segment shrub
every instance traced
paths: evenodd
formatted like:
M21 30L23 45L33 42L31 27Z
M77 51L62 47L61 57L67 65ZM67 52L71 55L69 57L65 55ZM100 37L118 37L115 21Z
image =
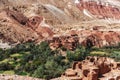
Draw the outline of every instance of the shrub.
M54 78L60 76L64 71L63 67L61 66L63 65L59 65L56 61L52 60L47 61L45 64L39 66L35 71L33 75L34 77L43 78L47 79L48 80L52 78Z
M13 70L14 68L14 66L10 64L8 62L6 63L2 63L0 64L0 68L1 72L3 70Z
M87 49L81 46L78 46L74 52L72 51L67 51L67 59L70 61L79 61L84 60L86 56L87 56L90 51Z
M28 74L35 77L48 79L48 80L52 78L59 77L69 66L70 68L71 63L74 61L79 61L85 59L85 58L88 54L90 50L85 48L81 46L78 46L76 50L75 48L75 51L67 51L67 56L62 56L60 51L58 50L52 51L49 46L48 43L44 42L41 43L37 45L36 45L33 43L28 43L20 44L15 47L11 49L5 50L0 50L0 53L2 57L0 57L1 58L0 60L2 60L6 58L10 58L9 61L11 58L10 54L11 55L12 53L12 56L17 53L18 54L22 54L22 56L20 57L17 57L17 59L13 61L17 61L16 60L19 58L20 61L15 63L16 64L11 64L7 63L3 64L0 65L0 70L8 70L12 69L15 70L16 75L17 74L24 74L22 75ZM15 66L10 66L13 65Z
M110 57L115 59L116 61L120 61L120 52L114 51L111 53L110 52Z

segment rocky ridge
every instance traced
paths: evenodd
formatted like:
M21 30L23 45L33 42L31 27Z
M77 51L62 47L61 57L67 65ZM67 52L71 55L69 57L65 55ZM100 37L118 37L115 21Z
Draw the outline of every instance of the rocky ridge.
M93 1L87 0L89 1L81 0L77 5L79 9L83 11L84 14L90 17L104 19L111 19L116 20L114 19L119 20L120 18L119 12L120 13L119 7L118 7L114 5L108 3L110 2L106 2L106 3L103 1L104 2L100 1Z

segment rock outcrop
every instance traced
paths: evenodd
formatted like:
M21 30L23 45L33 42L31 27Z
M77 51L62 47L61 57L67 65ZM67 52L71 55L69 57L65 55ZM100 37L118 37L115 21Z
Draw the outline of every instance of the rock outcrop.
M109 32L98 32L100 31L96 32L87 37L82 43L84 45L89 47L90 45L90 47L94 46L98 47L111 46L117 46L120 41L120 34L116 32L111 31Z
M89 47L93 47L93 46L97 47L112 46L117 46L120 41L120 32L111 31L107 31L93 30L86 30L74 31L75 30L71 31L70 30L69 34L73 34L71 35L76 34L79 36L79 43L83 45L84 46Z
M23 25L25 25L27 23L28 19L27 17L22 14L22 13L17 11L5 10L6 13L9 18L15 22L17 22ZM2 17L4 17L3 15Z
M63 79L74 80L107 80L105 79L110 80L119 80L120 78L120 68L119 70L120 66L120 63L118 62L116 62L112 59L105 57L87 57L84 61L80 62L74 62L72 68L66 70L64 74L62 75L61 80Z
M8 11L4 10L6 11L1 11L0 14L0 32L1 36L0 39L1 39L5 42L9 42L10 44L17 43L25 42L29 40L34 40L38 38L38 35L30 28L29 27L25 27L25 22L23 22L25 18L26 21L27 17L26 19L23 15L19 14L19 12L12 11L6 10Z
M54 34L54 32L50 29L49 24L48 26L45 22L45 19L43 17L37 16L32 16L34 17L30 17L29 20L28 20L26 25L36 32L39 36L43 38L47 38L47 39L53 36Z
M93 1L87 0L89 1L81 0L79 1L81 2L77 3L77 7L84 12L86 10L90 12L94 17L102 19L110 18L113 19L118 19L116 20L120 19L120 14L119 16L120 12L120 11L118 7L111 4L108 3L110 2L106 2L106 3L103 1L104 2L100 1ZM88 14L90 15L89 12Z
M99 26L94 27L93 30L72 30L65 34L71 35L75 35L73 36L62 36L61 34L61 37L53 37L54 33L49 26L50 25L45 24L45 19L43 17L39 16L33 16L29 18L25 17L22 13L15 11L5 10L1 12L0 15L0 34L1 35L0 38L4 40L3 41L11 43L21 43L29 41L34 41L39 42L43 40L44 39L53 39L50 42L50 47L52 47L57 48L62 46L66 48L71 50L75 49L78 43L88 47L92 47L94 46L99 47L108 46L112 46L117 45L120 41L120 32L108 31L101 31L99 30ZM77 35L79 36L74 36Z
M91 48L89 47L98 47L98 48L106 46L117 46L120 42L120 32L108 31L101 31L97 28L94 29L96 30L72 30L65 34L69 34L67 35L62 36L62 35L58 37L53 37L49 42L51 49L55 49L57 48L64 47L65 49L74 50L77 46L79 44L83 45L83 46Z
M56 49L62 47L69 50L74 50L77 46L79 44L79 40L77 35L73 35L69 36L63 36L57 37L53 37L52 40L47 41L49 42L49 45L51 49Z
M43 21L44 23L44 25L45 25L45 21L43 19L43 17L37 16L33 16L29 18L25 16L21 13L17 11L8 10L4 10L0 12L0 36L1 34L0 39L2 39L2 41L7 42L11 44L22 43L29 41L39 42L43 40L41 39L45 39L49 37L52 37L54 33L53 32L49 27L45 26L44 26L41 25L41 22L43 25Z

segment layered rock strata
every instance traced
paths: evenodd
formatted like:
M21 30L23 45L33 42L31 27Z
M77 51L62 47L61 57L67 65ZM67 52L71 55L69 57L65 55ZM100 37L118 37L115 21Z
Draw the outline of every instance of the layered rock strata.
M84 11L82 12L86 15L93 16L91 17L95 16L94 17L103 19L108 18L115 19L119 20L120 18L120 14L119 16L120 12L120 11L118 7L111 4L109 4L109 2L100 1L96 1L92 0L94 1L87 0L89 1L84 0L80 0L78 4L77 2L77 7L82 11ZM91 14L93 15L90 15Z

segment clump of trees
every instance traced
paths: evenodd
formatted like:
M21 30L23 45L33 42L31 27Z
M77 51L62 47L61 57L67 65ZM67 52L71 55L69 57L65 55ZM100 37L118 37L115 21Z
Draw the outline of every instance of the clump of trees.
M98 56L109 57L115 59L116 61L120 61L120 43L118 43L118 45L105 46L101 48L97 48L95 47L91 48L91 51L101 51L106 53L108 54L103 54L105 55L101 54L90 54L90 56Z
M80 61L85 59L87 55L88 57L90 50L84 47L79 45L74 51L69 51L68 49L67 54L67 56L66 56L69 61Z
M20 44L13 48L5 50L0 49L0 71L10 70L14 70L16 74L21 75L27 75L40 78L48 79L48 80L55 77L59 77L66 69L70 67L73 61L79 61L84 60L86 56L95 56L88 54L92 51L105 51L109 53L111 53L107 56L113 58L119 61L120 59L120 52L119 54L120 45L116 46L118 47L116 49L115 47L111 49L111 47L101 48L86 48L82 46L78 45L78 47L73 51L67 50L66 52L66 56L64 56L62 55L60 50L59 49L53 50L51 50L47 42L43 42L37 45L36 45L33 43L26 43ZM17 54L15 53L22 55L22 56L15 57L11 57L11 55ZM4 59L8 59L7 61Z
M117 51L112 51L114 52L110 53L110 57L116 60L116 61L120 61L120 50L119 52Z
M1 63L5 65L1 65L0 67L0 70L4 71L5 70L14 70L16 74L21 75L27 75L40 78L50 79L55 77L59 77L72 63L73 61L77 61L82 60L87 56L86 53L87 55L87 50L83 47L79 46L75 51L71 51L67 50L66 52L66 56L62 56L59 50L51 50L47 42L43 42L41 43L37 45L36 45L33 43L28 43L20 44L15 47L11 49L3 50L1 48L0 53L0 61L4 60L5 59L10 59L11 60L15 62L13 64L9 64L9 61L5 63ZM10 56L16 53L18 54L22 54L22 57L17 57L11 58ZM5 66L8 65L10 66Z

